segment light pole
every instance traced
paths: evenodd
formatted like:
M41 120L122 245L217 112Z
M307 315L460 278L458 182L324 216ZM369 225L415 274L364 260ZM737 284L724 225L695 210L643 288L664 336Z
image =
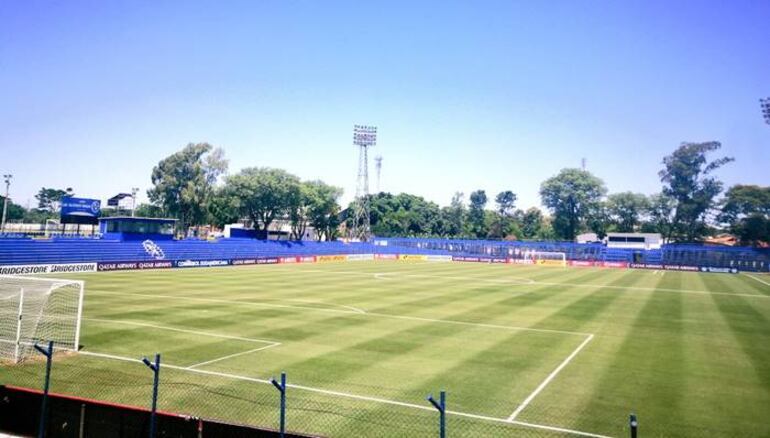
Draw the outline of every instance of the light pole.
M5 227L7 214L7 210L9 195L9 188L13 174L5 174L3 175L6 186L5 196L4 199L2 217L2 222L0 225L0 231L5 231Z
M759 100L765 122L766 123L770 125L770 97L766 98L760 98Z
M354 125L353 145L359 146L359 162L354 214L353 237L357 237L362 242L368 241L370 233L369 189L368 162L368 148L376 146L377 130L376 126Z
M132 211L131 216L135 218L136 202L136 196L139 190L139 188L134 187L131 189L132 195Z

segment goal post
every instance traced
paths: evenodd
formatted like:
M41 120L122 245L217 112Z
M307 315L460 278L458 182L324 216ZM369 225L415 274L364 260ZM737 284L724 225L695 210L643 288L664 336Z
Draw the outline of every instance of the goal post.
M532 263L537 265L554 266L560 266L567 267L566 253L562 252L549 252L533 251L529 254L529 258L534 262Z
M0 361L17 363L23 361L34 348L35 343L45 343L53 341L57 350L77 351L79 347L84 291L84 282L80 281L48 278L38 278L19 276L0 276Z

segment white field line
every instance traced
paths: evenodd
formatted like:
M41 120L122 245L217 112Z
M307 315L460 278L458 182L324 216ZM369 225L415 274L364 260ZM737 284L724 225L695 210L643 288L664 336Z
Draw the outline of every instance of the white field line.
M421 405L374 397L363 396L349 393L287 383L287 387L304 391L353 399L429 411L434 411L433 406ZM537 429L546 430L594 438L610 438L608 436L553 426L485 416L455 411L447 410L447 414L482 420L518 425ZM188 368L169 364L162 363L160 367L205 375L228 378L262 384L271 384L270 380L232 374ZM141 360L127 357L102 353L81 351L79 354L101 358L137 363L141 363Z
M767 282L759 278L749 274L745 274L746 276L755 280L765 285L770 286L770 283Z
M324 302L323 304L339 307L343 309L325 308L278 304L248 301L228 300L209 298L151 294L115 292L99 291L98 294L116 295L123 296L131 296L155 298L182 299L204 302L216 303L233 304L264 307L270 307L296 309L351 314L367 314L364 310L347 306L331 303Z
M514 421L515 419L530 403L557 375L564 367L566 367L575 356L593 339L594 335L591 334L566 358L561 363L558 367L551 372L546 378L516 409L508 418L508 421Z
M491 324L442 319L436 319L412 316L387 314L383 313L374 313L370 312L366 315L387 318L428 322L450 324L496 329L522 331L527 331L547 333L587 336L593 336L593 334L589 333L549 329L534 328L530 327L511 326Z
M593 335L590 333L578 332L550 329L500 325L470 322L442 319L436 319L412 316L387 314L381 313L366 312L360 315L387 318L428 322L471 326L496 329L539 332L586 336ZM243 304L247 305L251 304L260 305L260 303L253 303L245 301L237 301L195 297L145 294L134 293L106 292L100 291L99 294L106 294L126 296L134 296L160 298L165 298L179 300L186 300L232 304ZM286 306L305 310L324 311L331 311L350 315L352 314L357 315L361 313L352 311L342 310L317 308L293 306Z
M770 299L770 295L738 293L723 292L696 290L676 289L645 287L623 286L606 285L590 283L584 283L580 284L576 283L544 282L536 281L533 285L568 286L586 288L604 288L621 290L634 291L662 292L704 295L714 295L735 296L759 298L763 298Z
M510 285L518 285L535 284L536 282L531 279L520 277L510 277L499 279L488 279L472 277L453 276L418 274L401 274L381 273L374 274L374 279L388 279L387 276L394 275L401 278L431 278L466 281L472 281L482 283L488 283Z
M262 339L249 338L199 331L166 326L157 325L149 323L132 321L82 317L83 320L101 322L111 323L153 328L190 334L220 338L225 339L236 340L255 343L279 344L281 343L275 341Z
M293 301L305 303L316 304L320 304L331 305L342 308L351 310L354 312L363 314L368 313L364 309L357 307L327 302L315 300L295 299L286 299L286 301Z
M187 369L193 369L202 366L214 363L228 359L252 353L256 352L281 345L280 343L275 343L250 350L232 354L217 358L207 361L202 362L192 365L188 366Z
M488 283L505 284L512 286L540 285L557 286L565 286L589 288L605 288L621 290L633 290L655 292L680 293L706 295L719 295L749 297L760 298L770 298L770 295L725 292L713 291L643 287L606 285L591 283L580 283L548 282L538 281L521 277L510 277L512 280L500 279L480 279L472 277L454 277L435 275L428 275L389 273L372 273L352 271L336 271L306 270L302 272L336 274L357 275L368 276L378 280L396 280L407 277L417 277L464 280L469 280ZM770 284L750 275L746 275L758 281L770 285ZM665 271L660 271L660 275L664 275Z

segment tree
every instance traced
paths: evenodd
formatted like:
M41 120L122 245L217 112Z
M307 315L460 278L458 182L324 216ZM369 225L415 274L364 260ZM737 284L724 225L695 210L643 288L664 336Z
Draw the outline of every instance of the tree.
M292 192L293 198L290 199L289 216L291 227L291 233L290 238L294 240L301 240L304 235L308 225L308 220L307 211L309 207L310 197L311 196L310 189L305 183L299 182L298 190Z
M616 231L621 232L634 232L641 221L642 216L649 210L649 205L648 198L642 194L630 192L623 192L609 195L606 202L607 214Z
M343 193L343 189L329 185L321 181L311 181L304 184L309 193L307 213L307 217L310 223L316 230L317 239L333 240L336 236L336 231L340 224L339 218L340 212L340 207L338 201Z
M289 216L291 209L299 195L300 185L299 178L281 169L252 167L243 169L237 174L226 178L226 192L237 200L237 207L240 214L251 219L255 228L267 232L270 225L277 218Z
M428 236L441 233L442 223L440 210L437 204L427 201L421 197L404 193L396 195L381 192L370 197L371 220L372 232L379 236Z
M731 233L737 237L742 245L758 245L764 242L770 242L770 186L764 187L753 185L736 185L728 189L722 202L722 211L718 218L721 223L726 224Z
M241 215L239 208L238 200L233 196L231 196L226 187L216 187L212 196L208 207L209 213L209 220L211 224L221 229L226 225L236 223L241 219Z
M462 236L467 212L463 199L464 195L462 192L456 192L453 196L450 205L441 209L440 218L440 232L437 234L453 237Z
M606 201L598 201L589 210L586 216L586 225L589 230L597 235L598 239L603 239L607 234L607 232L612 225L612 221L610 217Z
M650 196L648 200L648 208L649 222L642 225L642 232L656 232L661 234L667 242L670 239L673 233L674 214L676 203L674 199L663 193L659 193Z
M708 214L714 206L716 197L722 190L722 183L710 174L734 159L729 157L724 157L708 162L706 155L721 148L721 143L713 141L702 143L683 143L670 155L663 158L664 169L659 172L659 177L664 185L663 193L675 201L675 209L672 227L672 236L680 240L689 241L698 240L704 236L707 230L706 220Z
M6 218L8 222L21 219L25 216L26 211L23 207L15 203L9 198L7 203ZM0 195L0 209L2 209L5 204L5 197Z
M552 225L558 236L567 240L574 240L577 234L585 225L586 218L596 209L598 204L606 193L606 189L603 181L585 170L569 169L562 169L559 174L541 183L540 193L543 204L551 210L554 216Z
M470 194L470 204L468 214L468 226L470 234L478 238L482 238L487 236L487 227L485 221L485 216L484 209L488 201L487 196L484 190L476 190Z
M209 217L208 210L216 181L227 170L227 162L221 149L214 149L209 143L190 143L180 151L173 154L160 161L153 169L151 179L154 187L148 190L148 196L151 201L179 220L177 225L182 230L186 230L189 226L203 224Z
M62 197L74 196L74 192L72 188L69 187L64 190L44 187L34 196L38 201L38 209L54 213L59 211Z
M162 208L156 205L145 203L137 205L134 214L138 217L161 218L167 218L168 216L163 210Z
M512 217L514 211L517 195L509 190L498 193L495 199L496 207L495 213L488 225L489 232L488 236L494 238L502 238L513 233L514 229L520 232Z
M523 239L535 239L539 237L542 231L544 224L544 218L541 210L536 207L531 207L525 212L520 211L516 216L517 216Z

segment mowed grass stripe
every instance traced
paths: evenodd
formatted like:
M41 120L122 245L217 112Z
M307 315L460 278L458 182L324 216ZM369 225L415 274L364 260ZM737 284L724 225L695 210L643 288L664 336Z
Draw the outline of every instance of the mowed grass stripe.
M597 403L597 398L614 403L619 403L612 395L614 390L604 393L596 393L606 375L621 372L613 367L613 362L627 338L632 331L632 325L647 302L654 294L628 294L603 288L587 289L582 302L574 303L589 306L584 310L579 312L584 319L578 323L581 330L596 332L595 337L586 347L569 365L521 414L519 418L523 421L539 422L546 421L557 422L565 427L574 428L584 425L584 417L590 416L594 419L593 432L618 436L626 433L621 431L625 422L604 411L604 407L592 409ZM568 315L567 320L575 318L568 306L563 311L552 315L553 323L557 324ZM634 276L625 276L612 282L616 284L625 284L634 281ZM543 322L548 325L549 320Z
M766 348L752 346L769 344L770 303L760 284L743 275L640 271L460 263L365 262L361 263L244 267L77 275L86 280L86 316L137 320L232 335L276 340L281 346L203 366L208 369L264 379L288 369L290 382L339 389L337 385L360 389L364 396L378 394L423 405L425 393L448 389L451 402L471 413L493 413L505 417L584 339L581 335L529 332L504 327L519 326L596 334L594 338L524 410L519 419L617 436L626 434L627 414L636 411L649 434L673 436L762 436L770 434L762 411L769 401ZM294 419L307 421L305 430L334 436L340 430L356 436L387 436L414 429L397 427L409 414L393 414L392 406L331 398L319 404L319 397L295 395L292 403L309 403ZM251 422L275 421L274 409L262 416L259 397L226 380L197 385L195 379L175 378L165 396L169 407ZM116 394L146 402L146 391L131 390L131 379L146 377L146 370L109 373L110 366L67 356L58 370L59 386L92 394L105 389L88 385L90 374L112 378ZM177 339L143 331L90 326L83 323L87 348L105 347L125 340L143 350L172 348L179 358L192 359L199 339ZM7 379L39 383L39 363L3 372ZM368 315L320 310L338 305L350 305L377 310ZM499 431L477 427L455 431L476 436L500 436ZM305 308L271 308L247 304L253 302L288 304L293 303ZM510 286L505 282L524 277L540 283ZM393 279L378 281L373 274L391 272ZM184 297L213 298L219 302L189 300ZM500 325L499 330L469 324ZM201 349L216 353L216 345ZM132 290L149 296L130 296Z
M588 427L605 432L611 432L600 427L610 418L620 418L632 412L643 412L648 421L658 424L674 425L677 421L682 400L683 376L685 372L683 358L682 295L677 294L667 295L648 293L643 302L631 326L620 340L619 347L608 358L609 364L603 369L603 373L593 388L593 392L587 402L586 411L594 413L576 418L578 427ZM620 399L607 397L608 393L623 394ZM655 424L648 426L651 434L656 434Z

